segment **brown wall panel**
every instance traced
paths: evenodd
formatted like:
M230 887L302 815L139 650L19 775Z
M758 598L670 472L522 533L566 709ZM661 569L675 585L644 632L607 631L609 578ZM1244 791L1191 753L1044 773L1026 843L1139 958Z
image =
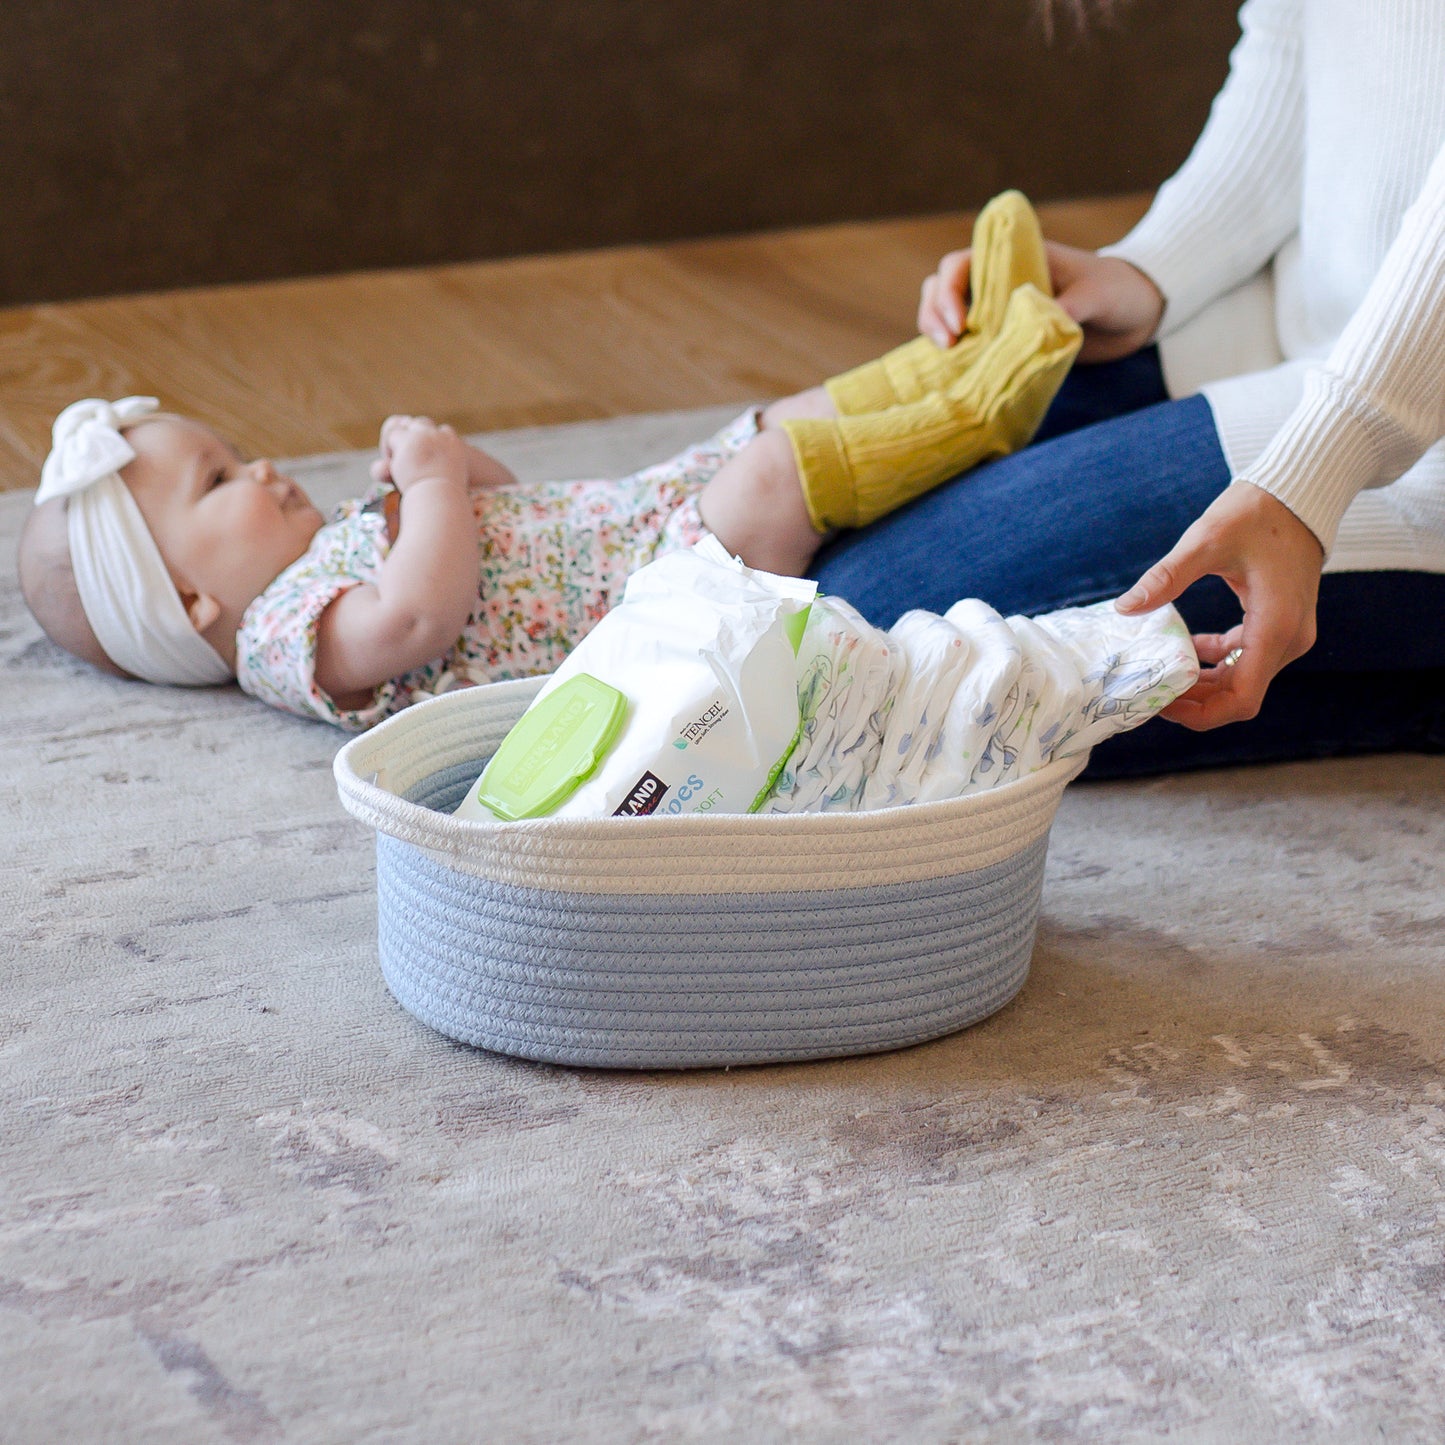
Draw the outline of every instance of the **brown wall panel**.
M1115 26L1046 38L1033 0L493 0L192 0L38 0L0 6L0 303L444 261L960 208L1013 184L1041 199L1139 190L1157 184L1189 151L1236 38L1235 0L1135 0Z

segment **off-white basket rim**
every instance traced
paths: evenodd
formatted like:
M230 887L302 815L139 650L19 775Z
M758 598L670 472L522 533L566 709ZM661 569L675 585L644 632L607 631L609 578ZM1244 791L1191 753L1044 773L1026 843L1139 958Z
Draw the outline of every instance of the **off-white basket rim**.
M426 850L438 860L492 881L531 887L607 893L672 893L860 887L926 879L982 868L1019 854L1048 830L1066 785L1083 769L1088 755L1061 759L1026 777L962 798L859 812L777 814L673 815L588 820L545 818L513 822L459 819L407 800L402 794L445 768L489 754L546 680L541 676L464 689L413 705L346 744L335 757L334 774L342 804L352 815L380 833Z

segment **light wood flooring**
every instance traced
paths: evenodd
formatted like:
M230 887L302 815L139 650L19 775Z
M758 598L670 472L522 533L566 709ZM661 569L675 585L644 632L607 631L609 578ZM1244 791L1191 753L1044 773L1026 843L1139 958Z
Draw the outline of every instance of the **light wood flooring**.
M912 335L919 284L944 251L966 243L972 216L958 215L840 225L725 239L0 309L0 490L34 486L55 413L77 397L154 394L170 407L211 423L249 454L283 456L371 446L384 415L396 411L428 414L471 432L770 398L807 387ZM1092 247L1118 238L1143 211L1147 196L1041 207L1045 230L1052 238Z

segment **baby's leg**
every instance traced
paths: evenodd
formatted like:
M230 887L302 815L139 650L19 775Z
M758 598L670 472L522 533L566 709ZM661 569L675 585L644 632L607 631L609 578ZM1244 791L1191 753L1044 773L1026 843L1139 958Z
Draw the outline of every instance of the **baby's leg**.
M960 374L973 366L986 345L1002 327L1010 296L1019 285L1030 284L1047 296L1052 294L1044 242L1036 214L1022 193L1010 190L989 201L978 217L973 230L969 280L972 297L963 334L953 346L943 350L927 337L917 337L879 358L826 381L826 392L839 415L861 415L915 402L931 393L946 390Z
M1024 445L1033 434L1078 350L1079 328L1052 302L1042 234L1031 206L1016 190L997 197L984 208L974 229L971 303L965 336L944 352L921 337L875 361L766 408L760 435L719 470L698 499L704 523L749 566L786 575L802 575L823 539L838 526L864 526L961 470Z
M965 469L1027 445L1077 355L1082 331L1060 307L1030 284L1012 292L1000 328L978 354L974 365L954 378L946 390L932 392L913 403L861 416L827 417L816 394L805 393L770 408L763 421L775 421L718 471L698 499L701 518L729 549L753 568L801 576L824 538L839 527L863 527Z
M816 535L842 527L861 527L922 494L940 482L987 459L1017 450L1031 439L1078 351L1081 331L1057 304L1027 284L1012 294L1000 330L979 353L973 367L956 377L947 389L930 393L915 402L860 416L844 416L832 421L804 417L784 420L783 430L793 447L799 489Z
M731 552L750 567L782 575L802 576L825 537L811 523L791 442L783 430L763 430L721 468L705 486L697 501L703 522Z
M953 347L943 350L926 337L917 337L873 361L828 379L823 385L772 403L763 414L764 428L795 419L862 415L916 402L933 392L946 391L962 374L973 367L984 348L1002 328L1010 296L1020 285L1031 284L1047 296L1052 294L1042 232L1032 206L1019 191L998 195L985 206L975 223L970 274L972 297L964 333Z
M775 428L787 420L803 418L830 419L836 418L839 414L825 386L818 386L773 402L764 409L761 416L760 428L764 430Z

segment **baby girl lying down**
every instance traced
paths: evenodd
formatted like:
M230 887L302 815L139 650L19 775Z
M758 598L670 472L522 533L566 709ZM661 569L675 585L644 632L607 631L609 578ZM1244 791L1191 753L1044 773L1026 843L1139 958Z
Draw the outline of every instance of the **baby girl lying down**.
M475 683L551 671L610 607L631 572L666 551L692 545L710 531L752 568L801 576L824 538L839 527L863 525L981 460L1014 450L1032 437L1079 347L1080 331L1052 300L1038 223L1023 197L1010 192L987 206L974 230L973 300L965 334L946 352L921 338L818 388L744 415L712 439L622 480L521 484L495 459L425 418L393 416L382 427L373 491L324 518L298 486L266 460L246 461L227 441L196 421L160 412L153 398L78 402L61 414L20 551L20 578L26 602L52 641L114 674L163 684L210 685L231 681L271 705L358 731L444 686L447 675Z

